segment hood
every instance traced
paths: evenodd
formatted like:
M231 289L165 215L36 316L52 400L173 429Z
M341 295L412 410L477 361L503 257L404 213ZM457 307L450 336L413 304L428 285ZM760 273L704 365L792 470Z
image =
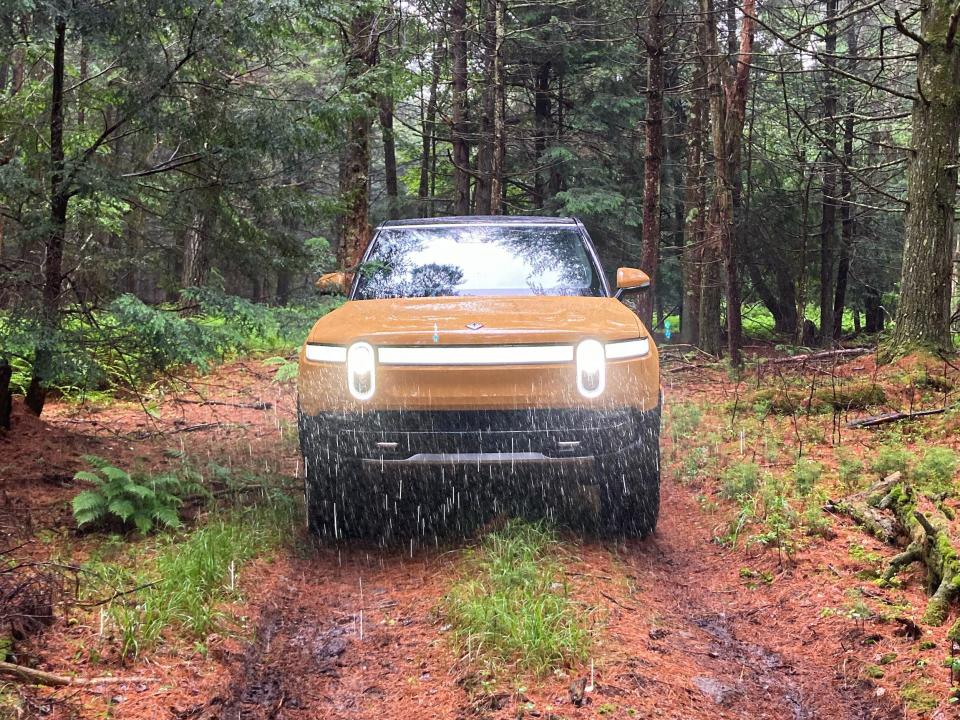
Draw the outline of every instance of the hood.
M414 298L351 301L318 320L307 340L316 343L346 345L359 340L365 340L375 345L470 345L574 343L589 336L605 342L636 338L646 333L635 314L618 300L612 298L565 296L469 297Z

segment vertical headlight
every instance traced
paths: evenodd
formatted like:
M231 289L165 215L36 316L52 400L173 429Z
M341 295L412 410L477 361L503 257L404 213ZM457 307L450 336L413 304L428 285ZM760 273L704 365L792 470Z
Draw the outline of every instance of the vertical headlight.
M577 387L582 396L588 398L595 398L603 393L605 385L605 350L603 344L595 340L583 340L577 347L575 355L576 359Z
M368 400L375 392L375 371L374 348L367 342L356 342L347 349L346 363L348 388L352 396L359 400Z

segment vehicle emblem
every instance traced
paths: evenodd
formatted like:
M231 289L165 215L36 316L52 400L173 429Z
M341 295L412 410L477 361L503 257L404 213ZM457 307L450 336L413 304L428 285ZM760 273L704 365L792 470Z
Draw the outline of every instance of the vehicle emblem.
M435 322L433 336L433 342L438 344L439 340L439 335L438 326Z
M484 327L483 323L477 322L471 322L467 324L466 323L466 327L471 330L478 330Z

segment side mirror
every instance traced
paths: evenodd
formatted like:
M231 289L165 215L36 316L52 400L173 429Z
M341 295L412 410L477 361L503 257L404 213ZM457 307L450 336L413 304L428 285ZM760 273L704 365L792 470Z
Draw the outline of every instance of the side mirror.
M327 293L348 294L350 283L347 273L338 270L338 272L324 273L315 283L316 287L323 292Z
M615 297L619 298L624 291L631 290L641 290L649 288L651 284L650 278L644 271L634 268L624 267L620 267L617 271L616 283L617 287L617 292Z

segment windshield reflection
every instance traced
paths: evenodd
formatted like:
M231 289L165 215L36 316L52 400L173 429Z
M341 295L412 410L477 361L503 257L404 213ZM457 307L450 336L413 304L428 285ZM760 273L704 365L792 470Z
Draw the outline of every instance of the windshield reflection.
M578 231L574 228L544 226L482 226L478 225L422 228L387 228L380 231L367 262L360 267L356 299L493 295L603 295L602 284Z

